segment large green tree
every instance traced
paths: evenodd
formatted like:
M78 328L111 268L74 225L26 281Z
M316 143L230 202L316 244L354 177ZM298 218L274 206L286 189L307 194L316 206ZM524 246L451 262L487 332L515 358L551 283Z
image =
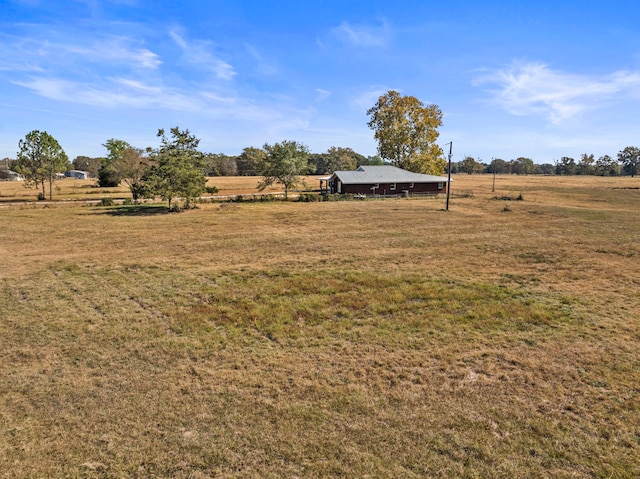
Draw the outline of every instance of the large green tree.
M273 145L265 144L263 148L266 153L266 155L259 165L259 172L262 177L258 185L259 190L263 190L267 187L275 183L283 184L285 190L285 199L288 198L288 190L302 182L301 176L310 173L310 168L308 160L309 156L309 149L304 145L295 141L284 141Z
M632 146L628 146L618 153L618 160L623 166L623 171L627 174L631 175L632 177L638 175L638 169L640 166L640 149Z
M238 172L237 164L237 160L235 156L231 156L221 153L206 153L203 157L205 168L204 172L206 176L236 176Z
M458 172L461 173L472 174L481 173L484 169L483 165L476 160L472 157L466 156L462 161L458 163Z
M587 154L585 153L581 155L581 159L577 164L576 173L579 175L590 175L594 173L594 168L595 158L593 154Z
M17 154L17 163L15 169L19 173L25 178L25 185L37 187L40 184L42 188L42 198L46 198L45 189L45 183L49 182L49 199L53 200L53 182L59 173L66 171L68 163L68 157L55 138L54 138L45 131L33 130L26 135L25 138L19 141L19 150Z
M536 174L547 175L551 176L556 174L556 166L550 163L542 163L544 164L537 165L536 168Z
M374 136L378 143L378 151L381 157L390 161L396 166L413 172L439 175L444 172L446 164L442 150L436 143L439 134L438 129L442 124L442 113L438 106L434 104L425 106L421 101L412 96L403 96L397 91L391 90L379 97L376 104L366 112L370 119L368 126L375 131Z
M373 156L368 156L358 162L358 166L367 165L383 166L384 162L382 158L378 155L371 155Z
M535 172L535 165L532 159L524 157L520 157L511 161L510 169L511 173L519 175L526 175L531 174Z
M259 174L259 166L266 156L266 152L260 148L250 147L246 147L236 159L237 173L240 176L255 176Z
M150 193L155 194L168 201L170 210L173 198L182 198L185 202L185 207L189 208L193 199L198 197L205 191L206 181L204 170L203 154L198 150L199 140L187 130L181 131L178 126L170 130L170 139L165 134L164 128L159 130L157 136L161 138L161 145L156 151L154 157L154 164L142 178Z
M126 183L131 192L133 201L136 202L147 194L146 187L143 180L144 176L151 167L153 161L149 155L150 151L128 146L117 158L114 158L111 164L116 176Z
M102 187L113 187L118 186L122 178L119 176L114 163L121 161L124 153L131 146L127 141L112 138L106 141L103 145L107 150L108 154L99 168L98 177L98 184Z
M596 160L595 167L595 174L602 176L615 176L619 174L619 165L617 161L608 155L603 155Z
M556 161L556 173L559 175L575 175L577 166L574 159L570 157L563 157L558 161Z
M510 164L504 160L499 158L494 158L487 168L487 173L494 173L499 174L510 173Z
M331 146L326 153L316 154L310 155L309 161L310 165L314 170L314 174L328 174L340 170L353 170L368 159L362 155L357 153L350 148Z

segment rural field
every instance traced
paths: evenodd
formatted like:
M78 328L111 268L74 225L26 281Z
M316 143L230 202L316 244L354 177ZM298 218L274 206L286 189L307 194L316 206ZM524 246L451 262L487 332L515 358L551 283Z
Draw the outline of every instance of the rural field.
M473 198L453 198L447 213L444 198L323 202L205 203L192 210L173 214L156 205L106 207L81 204L24 202L38 193L6 182L0 186L0 478L85 477L221 478L420 477L640 478L640 178L498 176L494 193L491 175L455 176L453 190L474 190ZM103 192L70 179L59 183L59 198L126 196L126 189ZM216 178L209 181L223 195L252 193L253 180Z

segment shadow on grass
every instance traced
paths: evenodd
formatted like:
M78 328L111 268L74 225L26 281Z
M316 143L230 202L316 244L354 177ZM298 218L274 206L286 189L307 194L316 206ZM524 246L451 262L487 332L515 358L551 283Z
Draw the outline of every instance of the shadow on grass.
M17 198L9 196L5 197L0 197L0 203L21 203L19 204L25 203L34 202L34 200L30 198Z
M108 207L97 214L104 214L112 216L151 216L168 214L176 211L174 210L170 210L167 206L159 205L125 205L121 206Z

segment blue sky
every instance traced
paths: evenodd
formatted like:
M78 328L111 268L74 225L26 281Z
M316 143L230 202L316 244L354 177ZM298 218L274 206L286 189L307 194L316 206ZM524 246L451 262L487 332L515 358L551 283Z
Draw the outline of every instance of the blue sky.
M157 129L179 126L201 138L201 151L237 155L245 147L287 140L300 141L319 153L332 146L350 147L366 156L377 153L366 112L383 92L394 89L440 107L445 116L438 143L454 142L454 162L469 154L488 163L493 157L509 160L523 155L543 164L567 155L578 159L582 153L614 156L626 146L640 146L640 1L620 1L429 1L327 0L323 1L63 0L0 0L0 157L15 157L19 140L34 128L54 135L71 159L78 155L104 156L103 143L110 138L123 139L137 147L158 146Z

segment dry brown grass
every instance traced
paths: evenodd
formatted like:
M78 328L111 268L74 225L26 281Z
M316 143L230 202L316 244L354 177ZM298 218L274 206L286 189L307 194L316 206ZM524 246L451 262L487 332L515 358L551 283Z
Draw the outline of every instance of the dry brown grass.
M455 177L455 188L474 190L475 198L453 199L450 213L444 213L444 199L317 203L208 204L181 214L165 214L163 208L41 207L28 205L0 210L0 464L1 477L639 477L640 425L639 370L640 189L639 179L500 177L492 194L490 176ZM493 198L522 193L524 201L502 201ZM228 191L246 191L229 183Z
M78 201L87 200L98 200L102 198L131 198L131 193L124 183L117 187L103 188L97 187L96 179L81 180L66 178L54 182L54 201L61 201L74 200ZM260 194L257 189L261 177L253 176L245 176L243 177L210 177L207 181L207 186L216 186L219 190L216 196L244 195L249 194ZM0 181L0 205L9 203L24 202L32 202L37 200L38 194L41 190L31 187L26 189L24 182L14 181ZM318 188L319 184L315 176L305 177L305 183L312 188ZM274 185L265 189L263 193L270 193L283 191L279 185ZM47 199L48 197L48 185L47 187Z

